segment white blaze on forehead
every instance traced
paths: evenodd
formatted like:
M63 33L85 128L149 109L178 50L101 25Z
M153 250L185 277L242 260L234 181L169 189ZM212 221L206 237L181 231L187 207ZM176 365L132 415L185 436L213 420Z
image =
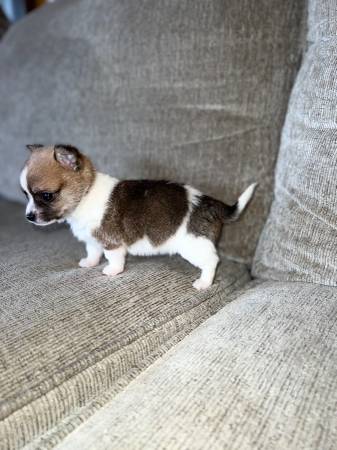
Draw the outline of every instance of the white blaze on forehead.
M31 212L35 212L35 206L33 198L28 189L27 178L27 167L25 167L22 171L20 175L20 184L23 190L27 193L28 199L28 203L26 209L26 214L30 213Z

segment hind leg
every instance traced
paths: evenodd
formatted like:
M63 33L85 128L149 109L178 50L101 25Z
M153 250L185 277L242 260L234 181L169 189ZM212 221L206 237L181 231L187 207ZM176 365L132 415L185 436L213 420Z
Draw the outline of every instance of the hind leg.
M215 247L212 241L204 237L188 234L185 238L183 243L178 252L181 256L195 266L201 269L201 275L192 285L198 290L202 290L206 289L212 285L219 260Z
M103 268L103 274L110 276L115 276L123 272L124 270L126 254L126 247L121 246L111 250L104 249L104 255L108 261L108 265Z

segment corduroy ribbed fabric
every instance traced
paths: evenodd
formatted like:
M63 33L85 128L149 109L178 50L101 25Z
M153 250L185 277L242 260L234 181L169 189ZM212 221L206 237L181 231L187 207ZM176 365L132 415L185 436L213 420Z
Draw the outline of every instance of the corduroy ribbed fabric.
M123 391L60 444L56 450L169 450L205 450L336 450L337 437L337 289L305 283L265 282L256 287L249 289L208 320L142 374Z
M94 269L78 268L78 261L85 252L84 246L78 243L68 230L63 227L52 230L38 228L25 222L23 206L0 201L0 440L0 450L17 449L57 426L56 441L62 437L145 368L225 303L236 289L248 282L250 278L247 268L243 265L224 260L219 268L214 285L206 291L198 293L192 286L193 279L198 277L198 270L178 257L129 258L125 273L113 279L105 276L101 273L105 263Z

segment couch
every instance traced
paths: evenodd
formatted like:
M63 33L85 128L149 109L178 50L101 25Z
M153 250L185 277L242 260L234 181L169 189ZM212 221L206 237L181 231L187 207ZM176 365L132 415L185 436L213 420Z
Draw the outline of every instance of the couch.
M9 29L0 44L0 147L1 151L0 206L0 449L126 449L333 450L337 448L337 233L336 157L337 145L337 8L333 0L259 0L166 0L118 1L60 0L37 10ZM98 168L120 178L167 178L186 182L229 203L253 180L260 185L242 221L226 227L219 243L221 260L213 287L199 293L191 285L198 271L179 257L128 258L126 272L113 279L101 275L102 266L85 270L76 265L85 251L64 225L35 228L24 220L24 199L18 188L18 176L26 157L25 143L71 142L92 157Z

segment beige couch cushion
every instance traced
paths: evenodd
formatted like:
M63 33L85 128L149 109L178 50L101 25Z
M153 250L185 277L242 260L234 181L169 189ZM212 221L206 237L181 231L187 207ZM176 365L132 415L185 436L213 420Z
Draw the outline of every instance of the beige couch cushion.
M42 230L25 223L23 207L1 201L0 206L1 214L0 233L0 448L11 449L17 448L46 432L53 433L53 428L57 426L56 441L91 412L125 385L138 373L228 301L230 294L250 279L246 266L224 260L219 269L214 287L200 294L192 288L192 280L198 276L198 271L179 257L129 258L126 273L114 279L101 275L102 265L95 269L81 269L76 265L84 250L67 229Z
M203 324L161 359L143 373L112 401L95 414L64 441L56 450L131 450L178 450L182 449L197 450L335 450L337 438L337 289L302 283L284 283L268 282L247 291Z
M337 264L337 121L336 107L337 103L337 9L335 1L325 0L311 0L309 4L309 21L308 48L291 97L288 114L283 132L281 148L276 172L275 199L272 206L271 213L261 237L254 264L254 274L259 277L280 280L307 281L337 286L336 268Z

